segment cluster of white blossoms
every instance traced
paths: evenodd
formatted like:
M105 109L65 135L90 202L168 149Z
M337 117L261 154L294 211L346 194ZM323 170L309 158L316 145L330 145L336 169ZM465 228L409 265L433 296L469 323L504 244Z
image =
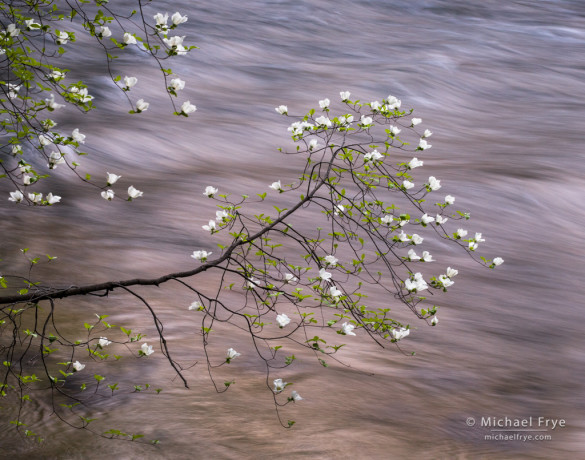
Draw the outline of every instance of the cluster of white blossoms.
M128 195L127 201L131 201L133 199L143 196L143 192L137 189L133 186L129 186L127 191ZM122 176L113 173L107 172L106 179L106 186L111 186L115 184ZM112 201L115 197L115 193L112 189L102 190L101 194L102 198L108 201Z

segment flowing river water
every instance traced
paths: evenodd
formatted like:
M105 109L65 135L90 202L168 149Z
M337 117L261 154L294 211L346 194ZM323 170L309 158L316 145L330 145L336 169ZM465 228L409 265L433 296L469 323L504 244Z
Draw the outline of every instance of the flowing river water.
M285 103L293 113L302 113L325 96L337 102L339 90L348 90L363 101L379 100L391 93L413 108L434 135L424 165L443 181L445 192L456 196L461 207L472 210L471 230L484 232L486 256L499 255L506 261L498 270L487 270L462 258L444 259L461 269L456 285L442 301L438 328L418 327L404 346L414 357L358 340L342 354L351 367L333 366L327 369L307 360L290 372L304 400L284 412L297 423L290 431L279 426L261 369L243 336L229 336L243 356L228 369L237 383L226 394L216 395L200 362L187 373L192 388L184 390L159 353L141 361L103 371L131 382L141 381L164 387L162 394L105 399L91 408L98 417L109 417L110 425L140 431L162 442L156 447L106 440L57 424L47 404L27 408L46 440L41 446L24 441L9 429L0 434L3 458L357 458L582 458L585 454L584 284L585 168L585 4L579 0L486 1L440 0L271 0L161 3L160 11L188 13L189 22L181 26L188 41L200 47L171 66L188 84L181 96L199 107L189 119L171 119L159 77L149 64L127 58L117 63L117 73L140 76L135 95L151 101L151 108L138 117L128 117L125 103L104 76L100 50L71 53L95 97L99 110L85 117L62 119L62 127L81 127L93 156L81 163L93 173L116 172L146 194L131 204L109 203L62 172L55 190L64 202L47 210L23 209L1 202L3 247L1 257L20 270L15 253L26 244L34 251L60 257L39 275L58 286L157 275L192 267L191 251L208 246L208 236L201 228L213 210L201 193L211 183L229 191L255 194L280 177L294 177L299 166L275 150L287 142L287 123L273 109ZM186 318L190 297L185 291L144 289L164 322L172 350L184 362L201 361L202 353ZM107 299L77 299L59 303L59 318L71 328L91 319L94 313L110 314L113 324L126 324L154 335L149 319L132 299L116 294ZM533 441L485 439L495 433L479 425L482 418L565 419L566 427L548 428L549 440Z

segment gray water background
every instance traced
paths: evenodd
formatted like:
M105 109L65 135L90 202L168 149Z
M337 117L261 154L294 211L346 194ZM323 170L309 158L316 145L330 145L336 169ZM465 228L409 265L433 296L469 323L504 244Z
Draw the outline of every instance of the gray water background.
M249 458L393 458L407 455L416 458L582 458L585 454L583 326L583 247L584 203L585 3L578 1L284 1L176 2L160 10L187 12L190 21L182 27L190 42L201 48L171 66L189 85L181 96L198 105L198 112L187 120L168 121L170 109L154 69L127 58L118 63L118 73L140 76L135 94L152 102L149 111L133 118L126 114L128 107L103 76L99 50L69 55L84 64L77 77L87 79L100 110L86 117L64 118L61 127L80 127L91 143L92 158L81 163L96 175L106 170L124 175L121 185L134 185L146 194L131 205L108 203L74 180L55 185L64 202L41 213L2 204L3 258L18 267L16 251L25 244L38 252L59 255L58 262L39 274L59 285L156 275L193 266L189 253L210 243L201 229L213 208L200 194L206 185L217 184L221 189L254 193L279 177L294 177L299 166L275 152L287 140L286 123L272 108L285 103L293 113L302 113L325 96L337 102L339 90L348 90L365 102L394 94L417 113L434 133L425 165L473 216L469 229L483 231L489 256L501 255L507 262L494 272L457 258L461 274L442 306L438 328L420 327L409 339L407 351L417 351L415 358L360 342L343 353L351 369L306 362L294 369L295 388L306 398L284 416L297 421L293 431L278 426L261 369L250 352L229 370L238 383L226 394L216 396L200 364L190 372L191 390L182 389L158 353L147 368L142 361L123 370L129 382L142 379L166 388L161 395L104 401L93 408L99 416L107 415L114 426L138 428L163 443L157 448L101 439L56 425L48 407L35 406L30 409L47 440L41 448L17 438L11 430L0 435L5 458ZM484 441L485 428L466 426L467 417L564 418L568 427L555 430L549 442ZM201 360L201 351L184 317L191 298L182 291L145 289L165 321L174 352L187 361ZM117 324L131 324L154 335L148 319L132 299L116 294L109 299L62 302L62 321L77 324L97 312L111 314ZM245 351L245 339L233 335L234 342Z

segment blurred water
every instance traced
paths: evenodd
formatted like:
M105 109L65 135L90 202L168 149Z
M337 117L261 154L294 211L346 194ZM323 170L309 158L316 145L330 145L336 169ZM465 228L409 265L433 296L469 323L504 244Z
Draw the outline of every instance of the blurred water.
M353 368L323 368L308 361L294 369L295 386L306 399L291 414L298 424L285 431L276 424L270 397L262 388L263 374L249 352L233 370L238 383L226 395L215 395L200 364L190 371L191 391L182 390L161 359L151 368L137 365L129 374L163 382L166 391L158 397L107 403L94 409L108 414L120 427L140 423L148 435L162 440L160 449L107 441L76 431L56 434L41 448L26 444L9 432L0 435L4 453L40 458L95 458L113 454L118 458L266 458L274 456L332 458L391 458L408 455L419 458L576 458L585 451L583 327L582 298L584 200L585 4L579 1L463 1L415 0L225 1L212 2L173 2L168 8L189 14L183 33L201 49L175 62L173 68L188 84L182 97L198 105L198 113L187 120L160 122L170 110L155 71L126 58L117 64L119 73L141 77L135 93L151 101L151 110L131 119L122 99L107 92L111 84L98 75L102 57L97 51L70 55L87 63L79 78L87 78L101 110L84 118L62 119L62 127L81 127L92 146L93 158L82 163L92 172L115 171L146 194L130 206L108 203L74 181L61 183L62 205L34 212L2 204L3 258L18 267L14 253L26 243L35 251L59 255L59 262L44 274L51 281L69 284L152 275L192 267L187 254L207 243L201 228L212 208L200 195L206 185L218 184L222 189L254 193L277 177L295 176L299 165L274 151L286 142L286 125L272 108L283 103L299 114L325 96L335 101L342 89L367 102L393 94L412 107L434 133L432 153L424 161L461 205L472 210L472 230L482 230L490 252L507 260L499 271L487 271L469 262L457 260L462 275L441 310L441 324L435 328L419 328L407 345L415 358L360 343L342 354ZM552 432L552 440L528 443L484 440L485 429L467 427L466 417L564 417L568 427ZM186 330L184 312L190 296L167 288L145 290L166 322L174 352L186 360L202 359L192 331ZM148 318L134 319L141 309L126 297L116 296L108 300L63 302L63 320L78 324L96 312L113 314L118 324L140 324L148 331ZM45 408L42 429L59 431ZM231 338L245 350L244 337Z

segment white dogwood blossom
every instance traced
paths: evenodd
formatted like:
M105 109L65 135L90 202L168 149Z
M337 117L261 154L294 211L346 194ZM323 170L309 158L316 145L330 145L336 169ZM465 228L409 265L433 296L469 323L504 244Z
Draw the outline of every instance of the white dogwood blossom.
M335 256L331 255L328 255L324 257L324 259L327 265L329 265L333 267L337 265L338 260Z
M138 190L133 186L130 186L128 189L128 194L131 199L137 198L143 196L143 192Z
M206 190L203 192L204 195L211 198L215 194L218 192L218 189L212 186L208 186L204 189Z
M434 176L430 176L428 180L428 186L432 192L440 189L441 187L440 180L436 179Z
M189 311L200 311L204 309L204 308L200 301L195 301L191 303L188 308Z
M98 343L98 344L100 348L104 348L106 346L110 345L112 342L105 337L100 337Z
M412 118L411 121L411 125L414 126L415 126L421 123L422 121L422 119L420 118Z
M107 179L106 177L107 182L107 186L110 186L116 183L122 176L107 172Z
M206 262L207 258L212 254L212 252L208 252L204 250L200 250L198 251L194 251L191 257L196 260L203 262Z
M181 24L187 22L188 18L188 16L186 15L182 16L179 12L175 12L171 17L171 19L174 25L176 26Z
M280 328L283 328L288 325L291 321L291 320L287 315L283 313L276 316L276 320Z
M330 104L330 100L326 98L324 99L319 101L319 105L321 109L326 109L328 108Z
M409 169L415 169L415 168L423 166L424 162L416 157L414 157L409 161L408 166Z
M209 220L208 224L202 226L203 229L212 233L216 230L216 221L214 220Z
M48 205L52 205L60 202L61 200L61 196L53 195L51 192L46 195L46 200Z
M412 188L414 187L414 183L408 180L404 180L402 183L402 187L407 190Z
M399 340L408 336L410 332L410 330L405 328L394 328L391 331L392 338L398 341Z
M341 100L344 102L348 100L351 94L349 91L341 91L340 94Z
M323 268L322 267L319 271L319 276L323 281L327 281L331 279L332 278L332 274L329 272L328 272Z
M349 323L345 322L344 322L341 327L341 331L340 331L342 335L349 335L353 336L357 335L353 332L353 328L354 330L355 326Z
M75 371L78 372L84 369L85 367L86 366L78 361L76 361L72 363L72 366Z
M126 88L130 89L136 85L138 80L137 77L131 77L125 76L124 78L124 82L126 86Z
M498 266L504 263L504 259L501 258L501 257L497 257L493 259L493 264L496 266Z
M428 144L426 140L421 138L419 142L418 147L417 149L421 150L425 150L431 148L432 146L433 145Z
M274 390L272 390L276 393L279 393L283 391L285 388L287 384L286 382L279 378L274 380L273 383Z
M126 32L123 37L123 42L127 45L137 44L137 41L135 37L130 33Z
M454 204L456 198L450 195L446 195L448 196L445 196L444 200L446 204L450 205Z
M271 189L277 191L282 191L281 180L274 182L268 187Z
M146 342L142 344L141 347L140 351L141 355L148 356L154 353L154 350L152 345L148 345Z
M179 78L173 78L175 79L171 79L170 84L169 86L175 91L183 90L185 87L185 81L184 81Z
M281 105L277 107L276 106L275 111L282 115L286 115L288 112L288 107L285 105Z
M139 99L136 103L136 110L138 113L146 111L149 107L150 104L149 103L144 101L144 99Z
M20 191L13 191L15 192L10 192L10 197L7 199L10 201L17 202L15 203L20 203L24 198L24 196L22 192Z
M191 101L184 101L181 107L181 113L187 115L196 111L197 109L198 108L194 105L189 102Z
M238 353L235 349L231 348L228 348L226 355L226 362L229 363L234 359L242 355L240 354L242 353Z
M101 196L106 200L110 201L114 198L114 194L115 195L113 190L109 189L101 192Z

